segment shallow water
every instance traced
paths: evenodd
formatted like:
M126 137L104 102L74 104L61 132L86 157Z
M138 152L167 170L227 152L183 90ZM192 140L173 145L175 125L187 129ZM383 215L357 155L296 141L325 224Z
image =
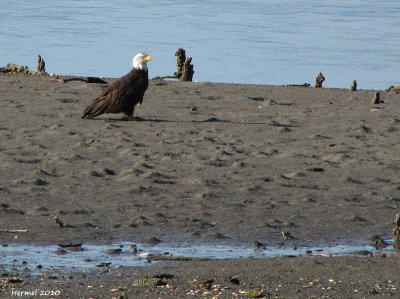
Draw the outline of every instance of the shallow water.
M36 274L53 272L69 272L95 269L97 267L143 266L159 262L148 262L147 255L161 255L169 257L185 257L219 259L258 258L269 258L287 256L306 256L330 254L332 256L354 256L361 255L360 251L367 251L371 253L389 253L395 251L392 246L377 250L373 246L362 244L325 246L319 247L309 247L287 248L271 247L255 248L251 246L242 246L207 244L185 245L180 246L160 243L154 246L143 244L136 244L138 253L132 253L131 248L132 243L119 243L110 245L95 245L85 244L81 246L82 251L77 251L72 248L62 248L56 245L44 246L21 244L11 244L0 246L0 270L12 272L17 271L25 271L31 274ZM120 250L120 252L112 254L107 250Z
M336 0L319 1L315 0L300 1L258 0L242 1L228 0L188 1L182 0L160 1L136 1L74 0L54 1L2 0L0 4L0 66L10 62L28 66L32 69L36 69L38 53L46 60L46 70L50 73L93 76L120 77L129 71L132 57L139 51L147 51L153 58L150 68L150 77L170 75L176 70L174 53L178 47L186 48L188 56L192 56L195 72L194 80L235 83L276 84L301 84L305 82L314 84L315 77L320 71L326 76L325 87L335 87L348 88L353 80L357 80L359 88L383 89L390 84L399 84L400 60L399 42L400 32L400 2L392 0L375 1L371 0L356 0L352 1Z

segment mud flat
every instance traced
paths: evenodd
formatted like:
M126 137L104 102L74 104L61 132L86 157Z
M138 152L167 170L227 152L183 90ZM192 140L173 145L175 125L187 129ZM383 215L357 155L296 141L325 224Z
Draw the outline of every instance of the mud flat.
M233 244L237 246L253 246L255 242L267 246L299 247L367 242L371 234L392 239L393 220L399 211L400 195L400 145L398 136L400 127L400 94L393 91L380 91L381 104L370 103L377 91L274 86L178 82L152 80L142 105L137 107L135 113L142 121L130 122L120 121L121 115L107 115L97 120L81 120L78 115L106 85L79 81L53 82L50 77L1 74L0 79L0 230L26 229L28 232L0 232L1 244L26 244L49 245L74 243L93 244L111 244L118 242L146 243ZM398 267L400 262L396 253L383 256L349 257L306 257L262 259L255 258L215 261L170 261L146 267L100 267L82 274L42 274L38 276L22 271L3 271L0 295L9 296L13 290L59 289L63 297L90 296L108 298L124 294L129 298L133 296L176 297L185 297L191 289L197 295L212 296L219 287L222 295L243 297L255 295L266 296L328 296L363 297L399 293ZM173 276L144 280L165 273Z

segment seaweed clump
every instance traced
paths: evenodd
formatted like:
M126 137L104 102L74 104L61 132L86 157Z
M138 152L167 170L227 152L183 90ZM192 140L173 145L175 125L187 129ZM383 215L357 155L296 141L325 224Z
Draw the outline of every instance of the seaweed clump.
M397 93L400 92L400 85L396 85L396 86L391 85L385 90L388 91L393 91Z
M315 83L315 85L316 88L322 88L322 84L325 80L325 78L321 72L317 75Z
M186 58L185 50L181 48L180 48L176 51L175 56L177 56L177 66L178 70L174 73L174 77L179 80L186 81L192 81L193 76L194 72L193 68L193 64L191 64L192 58L193 57L190 57Z
M142 278L144 279L139 279L134 282L133 285L136 286L150 286L154 287L165 286L168 284L166 280L165 279L155 278Z
M9 63L4 67L0 68L0 73L10 73L14 74L33 75L46 75L45 67L45 63L43 59L42 59L40 55L38 55L38 63L37 70L36 72L32 70L29 69L28 66L21 66L16 64L10 63Z
M31 70L26 66L21 66L16 64L8 63L5 68L3 68L1 69L3 73L7 73L24 74L34 74L35 72Z

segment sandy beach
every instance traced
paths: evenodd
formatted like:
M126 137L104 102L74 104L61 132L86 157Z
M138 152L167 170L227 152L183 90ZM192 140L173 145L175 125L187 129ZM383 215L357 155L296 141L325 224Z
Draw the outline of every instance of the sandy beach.
M136 107L135 114L141 121L120 121L121 115L104 115L95 120L81 120L79 115L107 85L73 81L63 83L46 76L0 74L0 229L27 229L26 233L0 233L2 244L23 243L47 245L64 243L103 244L121 242L144 243L156 240L167 243L212 244L225 243L250 246L256 241L269 246L317 246L369 241L371 235L392 239L393 222L400 209L400 93L380 90L382 105L370 104L376 91L276 86L180 82L151 80L142 105ZM91 272L51 277L1 271L0 296L10 299L13 290L29 291L33 289L60 290L59 298L183 298L190 295L227 298L259 296L269 298L340 297L366 298L400 294L399 256L391 255L359 257L320 257L167 262L148 267L132 267L96 269ZM141 284L136 281L162 274L171 274L153 285ZM21 277L21 282L9 281L14 276ZM64 226L55 223L55 216Z

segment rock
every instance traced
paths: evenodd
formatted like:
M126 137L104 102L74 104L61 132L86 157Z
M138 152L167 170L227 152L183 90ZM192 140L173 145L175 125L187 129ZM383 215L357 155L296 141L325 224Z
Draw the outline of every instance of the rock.
M284 239L285 240L291 240L295 239L295 237L291 235L288 231L281 231L282 236Z
M368 238L372 241L371 246L375 247L377 249L381 249L387 247L389 245L384 239L377 235L373 235Z
M258 241L254 241L254 247L257 249L261 248L265 248L263 243Z
M136 286L149 286L154 287L165 286L168 284L166 280L165 279L155 278L145 278L143 279L139 279L135 281L134 281L133 285Z
M234 276L236 277L230 277L229 281L233 284L235 285L239 285L240 283L239 279L237 278L239 277Z
M56 254L59 255L65 255L69 252L63 249L59 249L61 248L57 249Z
M112 169L105 168L104 171L107 175L115 175L115 171L111 170Z
M23 279L16 277L11 277L7 279L7 282L10 283L23 283L24 281Z
M156 245L160 243L161 241L162 243L162 241L155 237L151 237L147 239L146 238L145 243L146 243L150 245Z
M308 171L315 172L323 172L325 171L324 168L320 167L313 167L305 169Z
M118 249L110 249L106 250L106 254L113 255L120 254L122 253L122 249L120 248L116 248Z
M171 279L175 277L174 275L166 273L161 273L163 274L157 274L153 276L153 278L164 279Z

